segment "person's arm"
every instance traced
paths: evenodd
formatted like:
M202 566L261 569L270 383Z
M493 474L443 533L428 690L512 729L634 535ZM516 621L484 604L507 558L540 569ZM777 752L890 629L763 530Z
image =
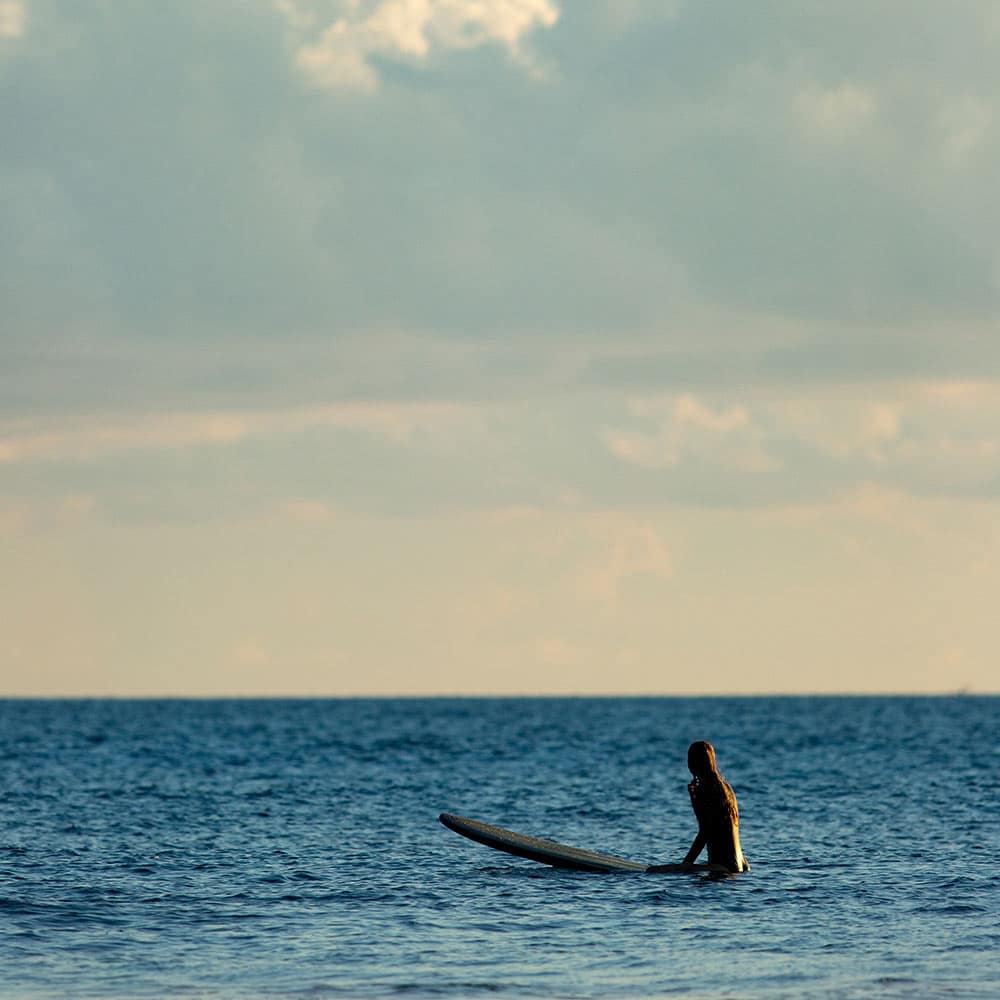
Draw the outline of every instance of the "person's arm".
M689 872L700 870L710 870L716 866L694 864L695 860L707 843L707 839L700 830L682 863L673 863L661 865L648 866L646 870L650 873Z
M701 852L705 847L707 843L707 837L700 829L694 840L687 854L684 859L685 864L693 864Z

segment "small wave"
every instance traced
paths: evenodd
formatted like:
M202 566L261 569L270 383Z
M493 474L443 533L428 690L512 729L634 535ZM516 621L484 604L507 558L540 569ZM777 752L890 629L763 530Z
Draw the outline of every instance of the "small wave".
M394 984L389 990L395 995L422 995L444 996L456 994L464 995L470 993L497 993L505 991L520 992L517 987L512 988L509 984L504 984L487 981L457 981L453 982L427 984L427 982Z
M911 912L918 913L949 915L985 914L990 912L989 907L973 904L962 904L952 903L950 904L929 904L916 907Z

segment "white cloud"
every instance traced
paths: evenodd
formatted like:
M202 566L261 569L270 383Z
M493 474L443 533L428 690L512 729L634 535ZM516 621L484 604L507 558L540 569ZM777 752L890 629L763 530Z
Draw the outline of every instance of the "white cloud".
M536 649L538 659L545 665L560 667L578 666L582 659L582 650L575 645L557 637L549 637L538 641Z
M609 429L604 432L603 437L604 443L615 456L626 463L652 469L669 467L677 464L679 457L674 450L662 446L659 440L645 434Z
M366 92L375 91L377 84L377 75L367 61L367 53L344 22L336 22L323 32L317 44L300 46L296 54L296 64L313 82L322 87L332 89L353 89Z
M774 509L769 516L784 520L788 525L813 524L826 524L831 531L838 524L840 537L847 540L847 545L860 553L866 544L863 540L872 530L903 539L908 545L943 536L940 520L948 504L924 498L916 498L906 490L872 481L860 481L853 486L822 502L801 506L785 506Z
M23 0L0 0L0 39L7 38L17 38L22 37L26 29L27 17Z
M870 482L863 482L826 506L817 506L813 516L827 516L832 509L864 521L893 526L896 530L905 530L914 535L925 534L925 522L913 515L919 508L905 492Z
M684 458L697 456L744 468L766 468L774 463L762 450L759 434L752 425L747 410L737 405L715 410L690 393L669 399L635 400L628 407L635 417L651 419L658 426L652 433L612 429L604 431L605 444L614 455L623 461L649 469L668 468L678 465Z
M819 460L825 463L830 460L845 465L855 460L880 462L886 460L890 449L899 442L902 407L897 401L883 400L875 403L856 398L834 398L815 399L799 397L771 404L764 419L775 432L804 447Z
M883 458L881 446L897 441L900 436L900 428L904 405L900 403L878 403L870 406L864 419L862 439L869 449L869 455L877 460Z
M677 17L683 0L607 0L602 13L604 21L612 30L623 32L631 29L643 22Z
M338 15L312 42L303 38L318 14L302 0L278 0L277 5L299 39L296 55L297 66L319 87L373 92L378 85L378 75L371 62L372 57L424 61L435 51L467 50L490 44L500 44L512 57L523 60L522 39L537 27L551 28L557 21L560 13L552 0L378 0L366 3L361 0L348 0L340 4Z
M232 445L253 437L299 434L320 427L367 431L404 445L416 431L443 427L453 422L460 408L451 404L337 404L324 406L268 411L225 411L198 413L158 413L134 416L115 416L34 423L21 421L0 425L0 464L44 460L89 460L107 455L140 450Z
M715 412L691 395L685 394L678 398L673 407L675 421L679 424L685 424L719 433L727 433L747 425L749 421L745 410L739 406L734 406L724 411Z
M271 658L268 652L260 643L253 639L248 639L237 645L232 652L233 659L241 666L257 666L269 663Z
M101 511L96 497L87 493L67 493L34 500L31 504L19 503L0 506L0 537L8 537L48 535L55 531L77 528L92 523Z
M770 435L780 434L805 446L817 456L843 463L858 461L866 463L908 465L912 470L937 468L940 463L967 460L970 475L978 460L993 458L1000 447L996 429L1000 424L1000 402L996 387L987 383L956 382L918 384L896 387L894 396L885 386L883 399L868 399L862 390L819 398L796 397L761 404L754 413ZM958 476L958 470L952 466L950 476ZM980 465L980 474L989 471Z
M304 524L317 524L330 521L336 514L335 508L331 505L320 500L308 499L294 499L284 503L282 507L284 513L293 521Z
M920 386L920 395L927 400L944 405L964 407L974 405L984 405L992 400L993 406L1000 406L1000 384L985 381L963 380L952 380L950 381L930 382Z
M801 397L762 404L754 413L769 435L781 435L806 447L820 461L832 459L840 466L840 475L861 474L887 476L890 482L908 481L938 490L946 483L953 490L962 485L988 484L996 477L1000 443L1000 390L995 383L956 381L882 387L882 398L874 400L862 389L817 399Z
M811 88L798 94L794 102L794 109L806 131L815 138L833 141L838 141L857 131L872 119L877 109L877 101L872 91L853 84L846 83L838 87L830 89Z
M973 96L968 96L951 101L945 106L939 115L939 126L944 137L943 148L946 159L954 166L960 166L971 160L984 145L992 128L993 114L991 106L984 101Z
M958 380L826 387L819 391L748 391L743 405L721 405L692 396L634 401L629 407L634 423L602 430L603 444L619 461L647 472L644 484L668 492L694 482L721 495L767 497L774 503L814 484L821 494L848 489L862 482L923 495L995 493L1000 476L1000 389L995 382Z
M673 566L667 546L659 532L650 524L617 518L598 520L592 523L591 530L597 533L602 552L582 569L577 580L579 592L585 597L612 605L617 603L622 586L630 579L642 576L667 581L673 577Z

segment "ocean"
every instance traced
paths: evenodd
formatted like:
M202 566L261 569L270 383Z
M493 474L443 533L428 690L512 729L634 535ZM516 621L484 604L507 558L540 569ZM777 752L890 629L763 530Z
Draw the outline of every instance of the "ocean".
M0 998L313 998L1000 997L1000 698L940 697L0 701ZM651 863L681 860L696 830L687 795L686 747L695 739L710 739L741 804L743 846L753 870L742 876L597 874L556 870L489 850L445 830L436 817L446 810L577 846Z

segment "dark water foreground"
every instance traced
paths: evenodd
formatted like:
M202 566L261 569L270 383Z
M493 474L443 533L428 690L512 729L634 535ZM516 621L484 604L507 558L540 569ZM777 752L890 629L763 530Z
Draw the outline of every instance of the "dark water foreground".
M0 702L0 998L17 997L655 997L991 997L1000 995L1000 698L953 698L382 700L338 701ZM649 862L679 860L695 832L686 796L685 750L695 738L711 739L742 804L744 847L754 869L746 876L716 882L702 875L596 875L552 870L475 846L438 825L438 811L454 811L545 837Z

